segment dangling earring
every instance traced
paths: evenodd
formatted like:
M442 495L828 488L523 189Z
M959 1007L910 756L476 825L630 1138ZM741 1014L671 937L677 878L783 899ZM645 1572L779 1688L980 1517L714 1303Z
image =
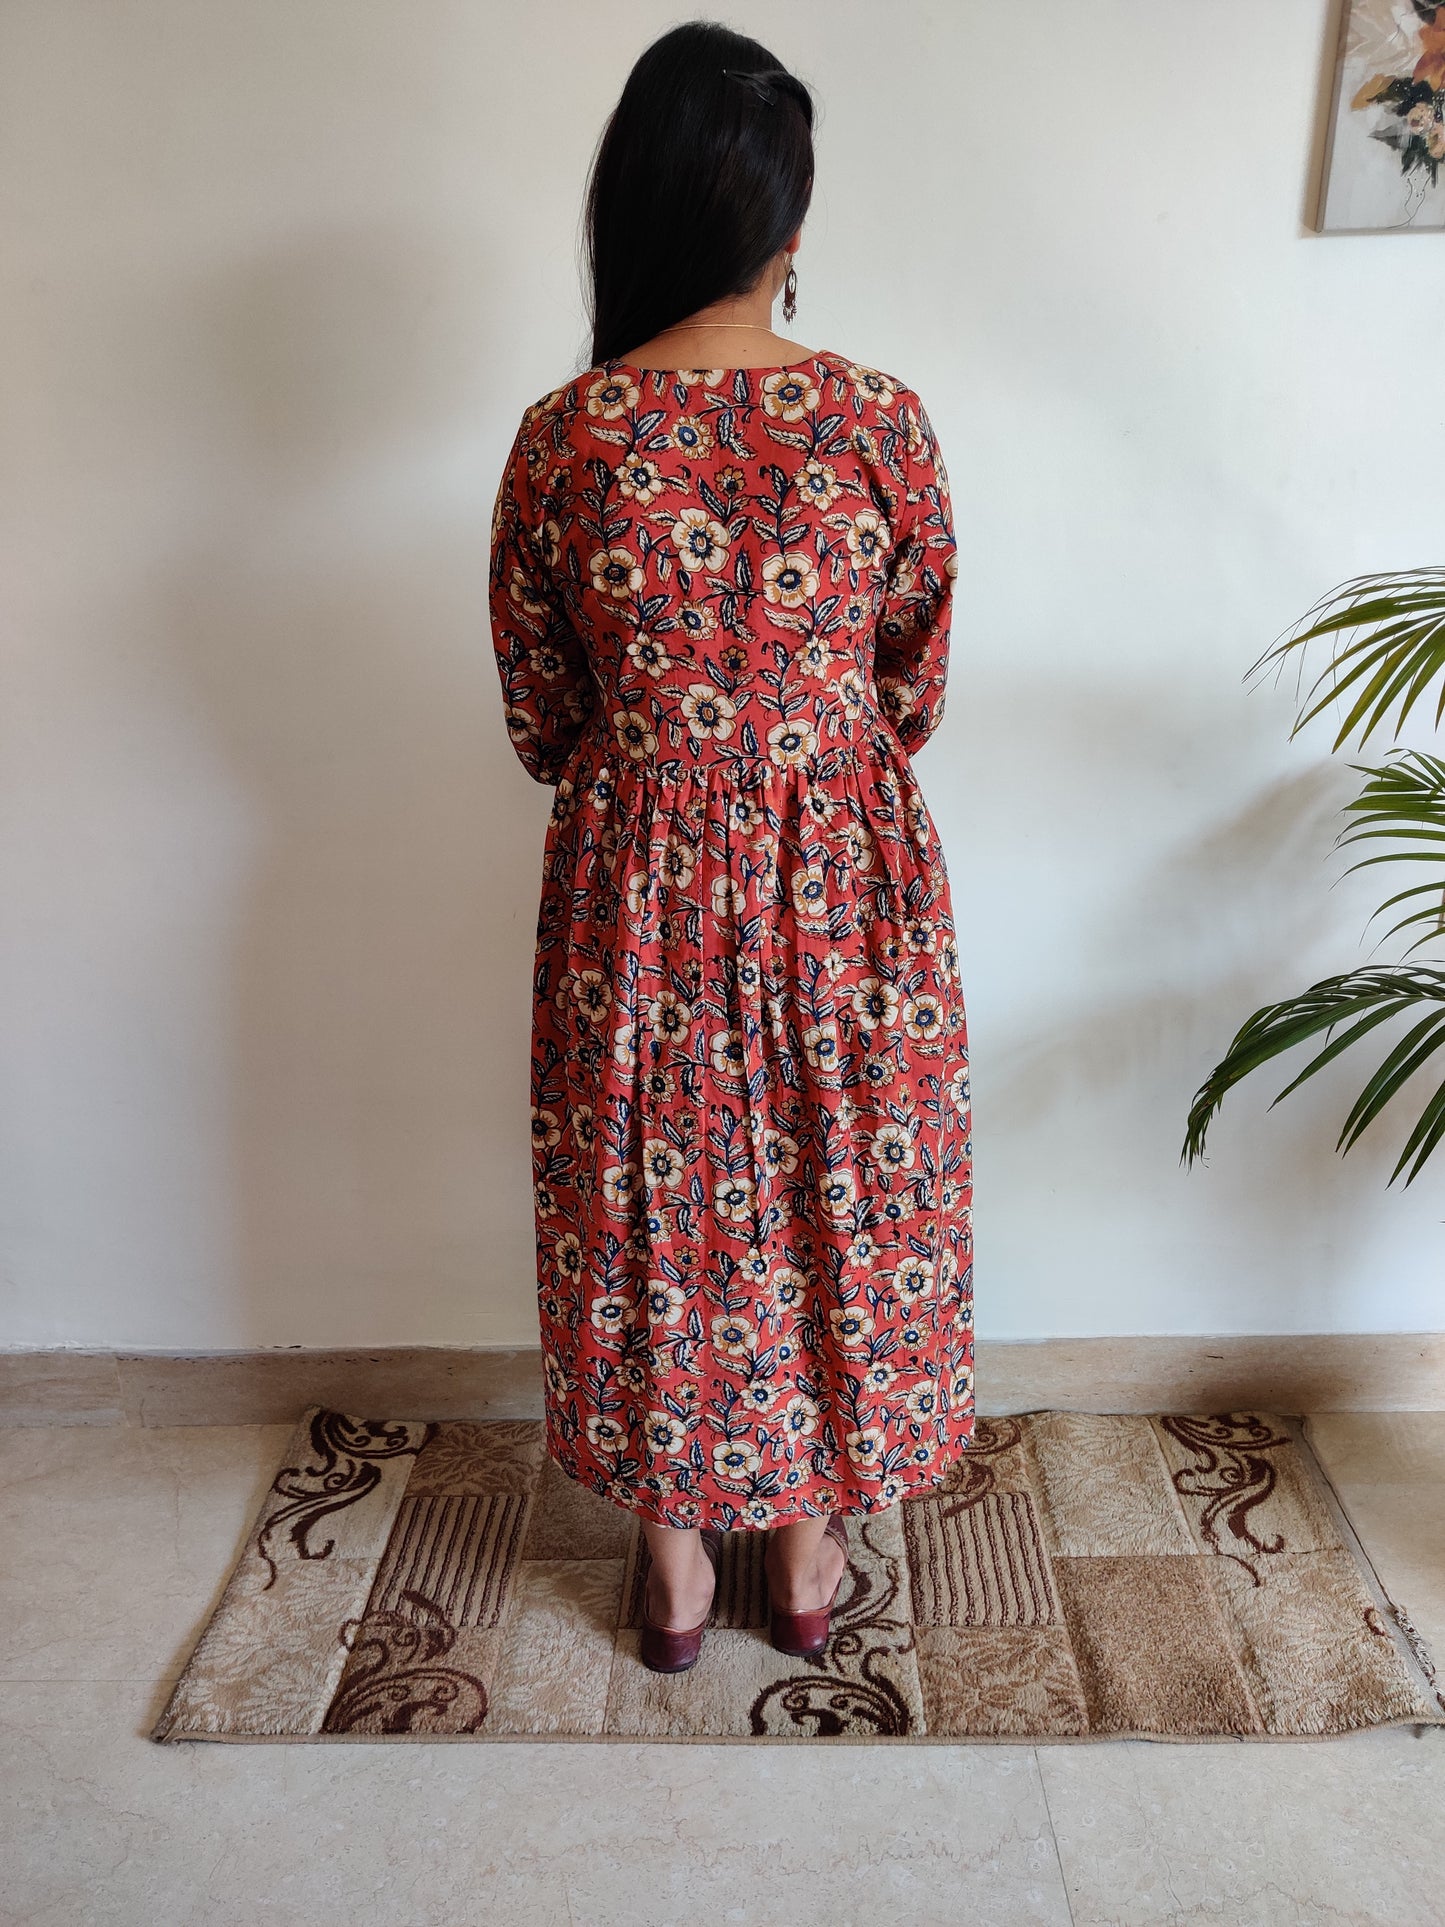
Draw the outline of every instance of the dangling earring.
M785 321L790 324L794 321L796 314L797 276L790 257L784 285L782 311Z

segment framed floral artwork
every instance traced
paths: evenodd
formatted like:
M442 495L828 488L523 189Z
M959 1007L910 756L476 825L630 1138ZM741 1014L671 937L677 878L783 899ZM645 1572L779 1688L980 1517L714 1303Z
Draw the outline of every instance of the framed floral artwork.
M1323 232L1445 228L1445 5L1428 0L1344 0L1339 48L1316 223Z

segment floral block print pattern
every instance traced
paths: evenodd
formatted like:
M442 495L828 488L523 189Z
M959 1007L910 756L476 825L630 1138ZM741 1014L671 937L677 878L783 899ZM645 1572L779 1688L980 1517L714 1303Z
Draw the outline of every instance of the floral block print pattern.
M880 372L822 353L784 369L645 371L616 361L588 372L526 411L495 504L491 573L493 629L511 739L527 772L554 788L537 931L532 1057L535 1205L548 1452L571 1478L645 1518L678 1526L761 1527L803 1514L874 1512L940 1480L968 1442L973 1420L971 1153L966 1023L949 883L938 835L910 763L943 716L955 550L948 481L928 417L916 393Z
M805 1661L770 1645L762 1532L724 1534L716 1606L698 1666L676 1677L651 1674L638 1659L638 1606L649 1554L638 1518L566 1476L545 1452L543 1423L372 1424L320 1411L307 1416L254 1526L232 1579L155 1732L161 1739L621 1739L825 1742L1313 1737L1395 1722L1445 1724L1431 1661L1407 1617L1374 1583L1293 1422L1258 1413L1131 1418L1049 1414L978 1421L973 1444L939 1486L848 1522L849 1560L825 1653ZM1185 1514L1197 1529L1181 1542L1174 1529Z

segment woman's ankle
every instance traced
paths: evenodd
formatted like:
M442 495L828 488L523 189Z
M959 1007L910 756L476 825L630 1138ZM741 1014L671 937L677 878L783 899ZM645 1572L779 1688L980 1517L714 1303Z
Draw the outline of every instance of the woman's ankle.
M764 1556L771 1603L782 1612L819 1611L830 1605L847 1565L847 1551L826 1529L826 1522L820 1521L817 1533L797 1534L785 1527L773 1530Z
M643 1611L654 1625L667 1630L691 1630L707 1616L715 1593L716 1579L715 1569L703 1547L699 1536L694 1536L695 1563L684 1562L675 1557L664 1563L650 1558L643 1593Z

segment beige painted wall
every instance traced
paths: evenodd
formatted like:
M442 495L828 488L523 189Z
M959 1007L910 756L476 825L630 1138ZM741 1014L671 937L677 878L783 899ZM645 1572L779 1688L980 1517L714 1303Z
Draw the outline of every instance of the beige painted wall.
M584 342L573 255L582 178L597 130L636 51L679 15L641 0L514 6L434 0L10 0L0 16L5 675L0 773L1 1343L163 1346L528 1342L534 1337L525 1096L530 947L546 801L508 749L484 615L486 526L500 461L522 406L574 369ZM1357 959L1367 890L1331 883L1328 844L1351 780L1316 733L1289 746L1290 692L1240 687L1248 661L1321 590L1354 571L1440 559L1438 318L1445 309L1445 246L1437 236L1314 239L1302 230L1326 25L1325 0L1101 0L1067 12L1005 0L732 6L821 89L820 192L804 238L798 335L903 374L929 401L953 474L964 561L950 718L919 762L953 875L976 1062L979 1328L988 1335L1440 1328L1441 1175L1387 1196L1394 1135L1340 1163L1331 1150L1352 1074L1265 1116L1265 1085L1228 1107L1206 1170L1176 1164L1189 1094L1253 1005Z

